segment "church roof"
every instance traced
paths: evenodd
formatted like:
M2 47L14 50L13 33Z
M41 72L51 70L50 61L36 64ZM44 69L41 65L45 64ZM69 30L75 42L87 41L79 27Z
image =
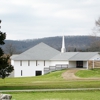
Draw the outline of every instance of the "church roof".
M19 55L15 54L10 57L12 59L13 59Z
M86 61L90 59L97 54L99 53L97 52L68 52L62 53L59 51L51 47L46 44L42 43L39 43L39 44L22 53L18 55L15 55L11 56L11 59L16 60L55 60L62 61L66 60L73 61Z
M42 43L39 43L39 44L24 52L20 54L18 55L20 56L14 57L13 56L13 60L48 60L60 53L59 51L51 47L46 44Z
M78 52L78 53L70 58L69 61L77 61L75 60L81 61L85 61L89 60L93 57L99 53L97 52Z
M49 60L68 60L72 57L78 53L76 52L67 52L63 53L59 53L59 54L55 56L51 59Z

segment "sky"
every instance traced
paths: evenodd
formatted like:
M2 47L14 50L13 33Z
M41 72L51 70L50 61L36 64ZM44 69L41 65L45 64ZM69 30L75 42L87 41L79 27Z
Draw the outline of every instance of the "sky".
M67 35L65 36L72 35L88 35L92 34L92 30L95 26L95 22L100 16L100 0L0 0L0 18L2 21L1 25L1 29L0 29L2 32L6 32L7 36L7 39L12 40L17 40L32 39L57 36Z

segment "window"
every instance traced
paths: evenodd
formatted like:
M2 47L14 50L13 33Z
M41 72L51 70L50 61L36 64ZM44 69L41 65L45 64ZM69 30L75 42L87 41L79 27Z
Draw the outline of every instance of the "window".
M45 65L45 60L44 62L44 67Z
M22 75L22 69L21 71L21 77Z
M20 66L22 66L22 59L20 62Z
M30 66L30 61L28 61L28 66Z
M36 61L36 67L37 65L37 59Z

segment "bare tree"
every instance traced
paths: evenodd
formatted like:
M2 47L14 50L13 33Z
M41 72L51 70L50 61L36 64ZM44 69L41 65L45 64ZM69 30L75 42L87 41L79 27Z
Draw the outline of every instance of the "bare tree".
M16 49L14 45L11 43L7 44L5 46L5 52L11 56L16 53Z
M100 31L100 16L99 18L95 23L98 28L99 33Z
M100 32L100 18L99 16L98 20L95 21L95 26L92 31L94 32L91 34L91 38L90 51L100 51L100 34L99 36Z
M96 36L100 36L99 34L100 32L100 18L99 16L98 20L95 21L95 27L93 29L93 35Z

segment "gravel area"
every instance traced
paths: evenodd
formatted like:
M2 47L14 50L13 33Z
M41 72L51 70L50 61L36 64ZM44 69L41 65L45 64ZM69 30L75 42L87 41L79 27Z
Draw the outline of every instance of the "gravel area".
M75 73L79 70L81 69L70 69L68 70L62 74L62 77L67 80L80 79L79 77L75 76Z
M62 77L66 80L100 80L100 78L92 77L94 78L82 78L75 76L75 73L80 70L87 70L85 69L81 69L75 68L77 69L73 68L75 69L69 69L65 72L62 74Z

